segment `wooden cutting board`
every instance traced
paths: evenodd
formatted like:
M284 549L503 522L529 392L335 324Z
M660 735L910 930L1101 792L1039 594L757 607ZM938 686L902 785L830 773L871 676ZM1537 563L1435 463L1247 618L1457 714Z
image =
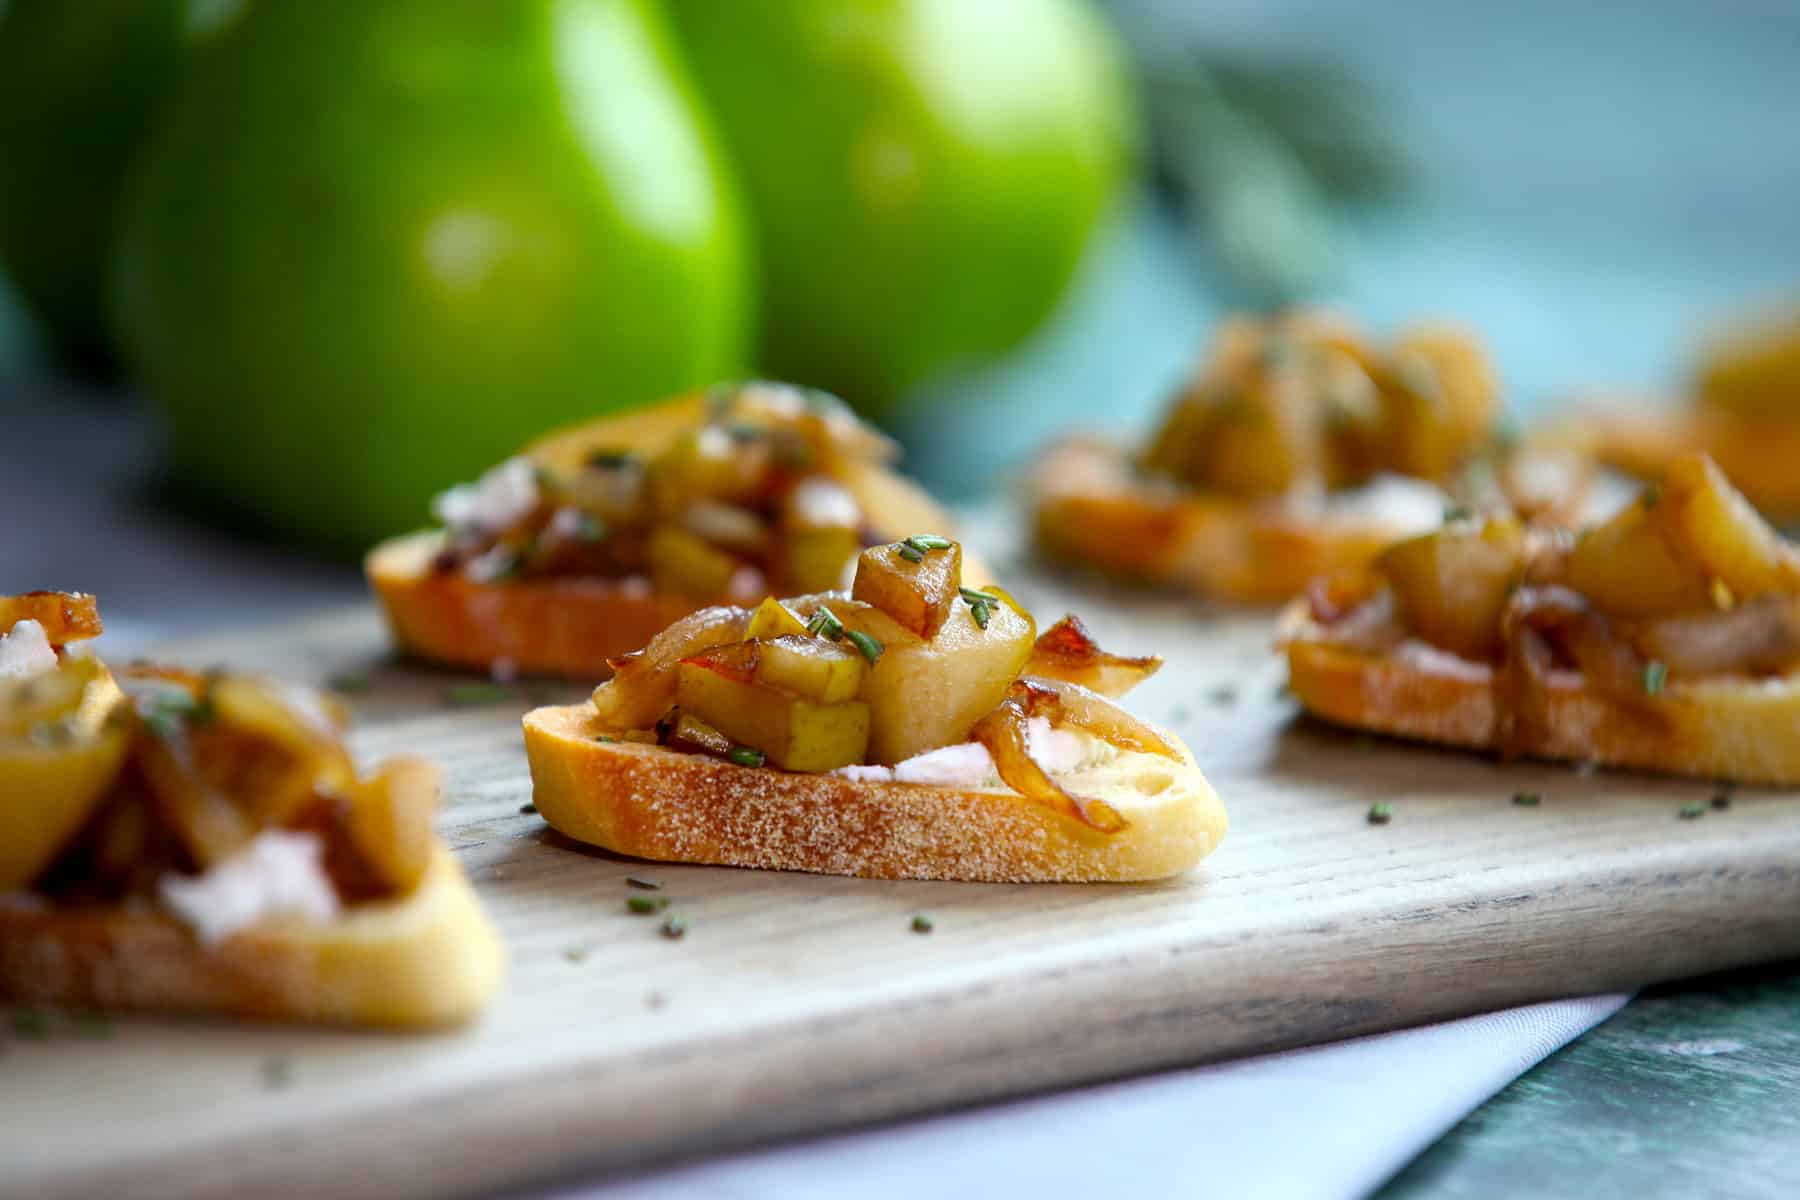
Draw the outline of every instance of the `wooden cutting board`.
M426 752L446 767L450 790L441 824L511 947L510 986L476 1028L441 1036L396 1036L132 1020L102 1028L28 1013L0 1032L0 1195L392 1196L466 1193L1135 1072L1363 1034L1539 999L1606 990L1800 952L1800 796L1738 790L1728 808L1681 820L1681 806L1713 796L1707 784L1546 766L1517 767L1338 732L1303 719L1283 693L1268 622L1025 575L1018 591L1045 618L1076 606L1110 647L1170 659L1133 705L1184 734L1227 803L1234 828L1220 850L1187 878L1140 886L1006 886L882 882L626 861L564 841L520 808L531 798L517 719L532 701L570 702L586 689L534 686L480 706L448 706L445 692L466 678L389 662L374 614L351 610L302 626L180 648L188 663L228 662L316 680L369 670L373 688L355 699L359 753ZM628 873L659 879L692 929L677 942L625 908ZM1366 822L1374 801L1392 805L1390 825ZM910 929L919 912L936 923L929 935ZM1511 802L1520 791L1542 795L1536 808Z

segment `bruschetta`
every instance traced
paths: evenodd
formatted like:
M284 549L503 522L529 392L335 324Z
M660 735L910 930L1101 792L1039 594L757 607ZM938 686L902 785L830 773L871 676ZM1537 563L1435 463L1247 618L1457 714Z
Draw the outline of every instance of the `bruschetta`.
M1499 442L1492 437L1499 388L1485 354L1475 337L1450 327L1419 327L1379 349L1340 322L1313 313L1228 321L1208 359L1169 410L1148 444L1135 455L1100 437L1080 436L1055 443L1041 456L1028 477L1036 543L1052 558L1142 582L1168 584L1235 603L1268 604L1288 601L1319 575L1365 564L1393 541L1436 525L1448 508L1505 508L1536 518L1573 511L1585 494L1589 472L1579 455Z
M309 689L265 679L137 665L114 674L75 644L101 631L92 597L38 593L0 599L0 982L0 1001L107 1011L151 1011L386 1027L433 1027L471 1019L500 982L503 952L459 866L432 833L439 788L436 769L420 759L397 758L359 775L341 741L342 713Z
M1186 871L1216 847L1227 829L1224 808L1178 737L1128 714L1114 699L1156 669L1161 660L1108 655L1073 617L1044 630L1002 588L964 584L959 544L935 535L916 535L862 552L850 590L702 610L674 623L637 652L614 661L614 674L582 705L539 708L524 718L536 808L554 828L578 840L643 858L895 878L1001 881L1124 881L1160 878Z
M766 595L837 588L863 547L919 527L946 528L950 519L922 490L889 469L897 448L828 394L772 383L731 385L551 434L483 475L440 496L434 506L444 528L383 542L366 558L366 573L401 649L422 659L458 666L590 678L674 620L712 603L753 603Z
M1338 725L1516 756L1576 761L1749 783L1800 784L1800 550L1773 531L1707 457L1691 454L1606 522L1578 533L1528 528L1511 517L1465 518L1391 547L1364 571L1320 582L1287 613L1283 632L1291 690L1306 710Z

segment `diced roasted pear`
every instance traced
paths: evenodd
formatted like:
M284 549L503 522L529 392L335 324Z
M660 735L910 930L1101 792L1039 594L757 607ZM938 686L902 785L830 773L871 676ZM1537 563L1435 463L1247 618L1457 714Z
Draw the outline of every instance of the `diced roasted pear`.
M1660 498L1650 511L1670 542L1690 555L1704 570L1722 582L1739 601L1772 592L1800 591L1800 554L1776 532L1729 482L1709 457L1697 453L1674 462L1665 475Z
M833 704L857 698L870 665L863 655L853 648L802 633L778 637L761 642L755 677L760 682L789 691L822 704Z
M339 738L344 716L325 697L308 689L242 676L226 676L213 682L206 696L220 732L228 729L237 744L233 748L248 762L255 748L242 745L245 741L263 743L254 783L244 788L243 807L256 814L260 826L280 825L315 792L345 793L354 781L354 768Z
M1605 613L1630 620L1703 611L1714 606L1711 578L1695 559L1671 545L1654 510L1662 503L1659 490L1653 487L1605 522L1581 535L1569 554L1567 583Z
M1403 473L1441 481L1489 433L1499 390L1491 366L1479 341L1467 332L1449 327L1419 327L1396 338L1391 355L1393 367L1383 389L1388 405L1391 467Z
M904 628L922 638L934 638L959 600L962 555L960 544L926 534L903 542L876 546L864 551L858 560L852 597L879 609Z
M353 843L387 889L398 896L410 893L424 876L431 854L433 819L439 796L439 777L435 766L421 758L402 757L389 760L373 775L354 784L347 825Z
M1407 627L1429 643L1471 660L1497 659L1502 647L1501 620L1511 588L1522 577L1526 563L1525 536L1520 523L1510 518L1498 518L1484 523L1456 522L1436 531L1397 543L1382 554L1376 567L1392 587L1399 612Z
M740 444L721 426L709 425L680 437L653 463L650 484L657 510L666 517L676 516L697 498L731 501L743 500L759 492L770 465L768 446L762 441Z
M762 600L751 616L744 638L754 640L768 640L789 635L802 635L806 633L805 624L782 603L772 596Z
M52 646L62 646L98 636L103 631L95 597L90 594L39 591L0 597L0 632L6 631L19 621L32 619L42 626L47 639Z
M677 705L719 730L737 743L759 750L775 765L793 771L821 772L864 761L870 734L870 706L860 700L823 705L757 681L740 678L735 670L717 668L708 661L691 659L681 663L677 686Z
M861 508L846 486L833 479L818 476L800 482L785 499L781 518L786 581L797 592L827 591L842 586L846 572L863 546L860 530L863 522Z
M732 740L719 730L691 714L675 709L670 714L666 744L688 752L700 752L722 757L727 756L734 747Z
M866 634L880 642L883 649L865 679L862 693L871 710L870 761L891 764L928 750L963 742L973 724L998 704L1030 656L1036 632L1031 618L1006 600L990 609L985 629L976 622L971 604L958 600L934 639L920 639L877 608L854 601L831 606L846 627Z
M739 564L733 556L716 548L689 531L671 525L659 525L651 535L647 546L652 579L658 589L701 598L724 596Z
M120 692L97 661L89 659L66 660L53 672L0 686L0 811L0 894L29 886L84 823L117 774L129 737L128 723L117 719Z

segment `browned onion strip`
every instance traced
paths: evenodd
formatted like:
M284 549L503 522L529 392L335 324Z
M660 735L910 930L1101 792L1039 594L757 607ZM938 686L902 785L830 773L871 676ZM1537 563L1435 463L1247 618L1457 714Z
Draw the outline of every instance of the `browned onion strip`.
M1585 676L1589 684L1651 720L1655 718L1643 691L1644 663L1627 643L1616 636L1605 617L1593 610L1581 595L1563 586L1521 587L1514 592L1502 617L1504 655L1499 680L1496 740L1507 757L1533 751L1548 735L1548 679L1559 651Z
M1078 617L1070 613L1038 636L1023 674L1081 685L1102 696L1115 698L1123 695L1161 668L1162 660L1157 656L1128 657L1111 654L1102 650Z
M1406 632L1398 616L1394 595L1390 588L1382 586L1365 600L1321 625L1321 641L1369 653L1380 653L1390 650L1404 640ZM1316 596L1311 599L1313 611L1318 612L1329 599Z
M1030 685L1018 681L1012 693L970 730L970 738L988 749L1000 777L1009 787L1031 800L1084 823L1099 832L1116 833L1126 828L1128 824L1113 807L1101 800L1077 796L1062 788L1029 753L1028 724L1032 705Z
M1014 694L1025 694L1028 715L1046 717L1053 726L1070 726L1084 730L1119 748L1183 760L1184 754L1159 731L1101 695L1075 683L1027 675L1013 684Z
M1800 661L1800 596L1768 595L1744 603L1731 610L1645 622L1631 630L1631 642L1647 658L1662 662L1677 675L1703 675L1733 672L1772 673L1783 671Z
M673 703L679 661L713 646L743 640L751 614L747 609L730 606L713 606L688 615L657 634L643 649L610 661L615 676L595 688L592 698L596 716L607 727L618 729L645 729L655 724Z

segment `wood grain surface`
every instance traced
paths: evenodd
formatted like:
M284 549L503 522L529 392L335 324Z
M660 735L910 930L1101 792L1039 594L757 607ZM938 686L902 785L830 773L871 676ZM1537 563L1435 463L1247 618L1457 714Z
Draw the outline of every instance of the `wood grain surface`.
M1714 789L1688 781L1495 762L1342 733L1300 718L1284 694L1266 620L1026 575L1017 591L1045 620L1076 606L1111 649L1162 652L1171 662L1133 705L1185 735L1228 805L1234 828L1219 852L1188 877L1149 886L1016 886L898 883L633 862L570 844L522 808L530 798L517 718L534 702L569 702L585 689L526 684L475 706L446 703L462 677L391 662L371 610L340 612L299 627L178 648L188 663L228 662L315 680L361 671L371 686L353 698L358 753L425 752L445 766L450 790L440 823L511 946L511 984L483 1021L462 1033L414 1037L134 1020L95 1029L24 1013L0 1034L0 1191L9 1196L457 1195L1163 1067L1356 1035L1528 1001L1628 986L1800 952L1800 796L1744 790L1697 820L1677 815ZM680 941L624 907L629 874L656 878L691 927ZM1389 825L1365 820L1374 801L1393 806ZM1542 796L1535 808L1511 802L1521 790ZM912 932L917 913L930 914L933 932Z

